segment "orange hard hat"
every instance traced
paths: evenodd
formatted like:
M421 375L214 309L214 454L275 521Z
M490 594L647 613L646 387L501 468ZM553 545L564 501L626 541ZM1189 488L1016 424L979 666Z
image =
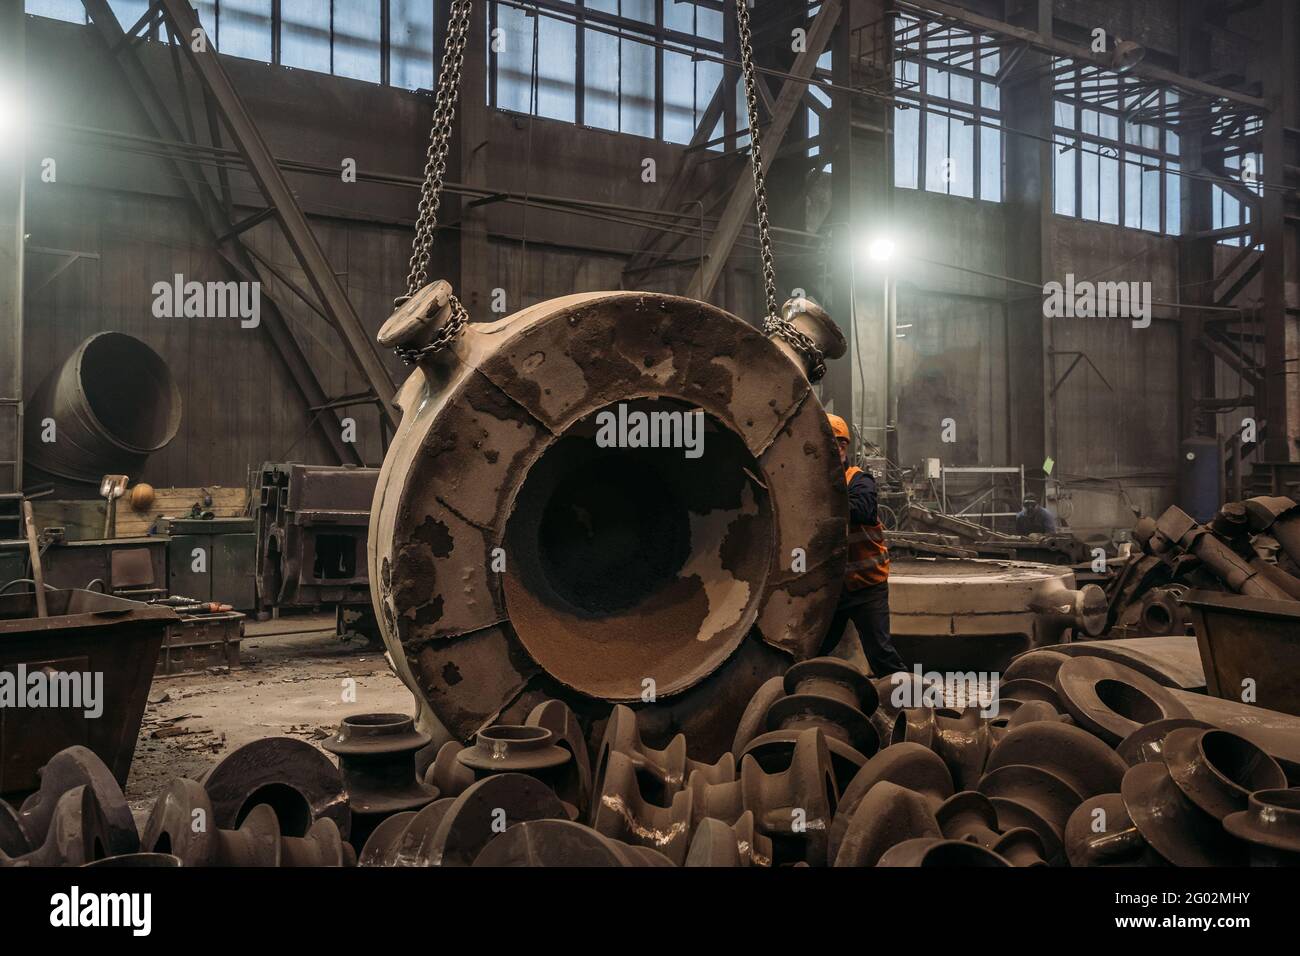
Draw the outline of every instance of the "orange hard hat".
M831 426L834 435L837 439L850 440L850 432L846 421L841 417L837 415L828 413L827 418Z

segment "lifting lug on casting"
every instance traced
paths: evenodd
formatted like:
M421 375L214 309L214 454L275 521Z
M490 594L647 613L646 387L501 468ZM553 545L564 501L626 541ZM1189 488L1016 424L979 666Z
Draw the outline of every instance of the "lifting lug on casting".
M413 295L400 296L394 301L395 309L379 331L378 340L381 345L393 348L395 353L408 365L416 364L423 356L443 350L454 340L468 322L468 313L454 294L450 283L444 280L436 280L425 285Z

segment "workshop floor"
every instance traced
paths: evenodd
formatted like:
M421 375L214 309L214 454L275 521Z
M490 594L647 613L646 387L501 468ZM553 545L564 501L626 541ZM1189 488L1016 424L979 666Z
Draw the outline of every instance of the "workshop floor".
M358 641L344 643L335 634L333 611L326 614L288 617L262 622L248 620L241 648L241 666L223 675L207 673L154 678L127 785L127 799L138 814L172 778L180 776L196 779L232 750L259 737L293 735L319 747L345 714L364 712L414 713L413 698L389 667L383 652ZM355 701L344 701L345 678L356 680Z

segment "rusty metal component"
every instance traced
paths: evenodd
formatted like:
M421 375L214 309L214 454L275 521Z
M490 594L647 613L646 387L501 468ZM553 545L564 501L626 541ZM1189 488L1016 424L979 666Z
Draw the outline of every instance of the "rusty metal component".
M746 811L744 795L739 779L724 781L712 781L700 773L693 773L689 776L687 790L691 793L691 824L692 830L707 819L713 819L729 825L736 823Z
M642 741L636 712L623 705L615 705L611 711L599 749L592 793L598 794L603 790L609 755L613 753L622 753L634 768L640 792L653 802L666 807L674 795L684 788L687 777L687 742L684 734L677 734L663 750L652 749ZM593 803L592 814L598 809Z
M1197 807L1176 784L1164 763L1148 762L1135 765L1125 774L1120 790L1127 813L1145 840L1159 856L1176 866L1225 866L1242 865L1246 858L1245 845L1225 832L1220 822Z
M890 848L907 840L923 838L942 839L942 833L935 818L931 803L923 794L887 781L879 781L865 794L849 821L833 863L834 867L867 867L876 865Z
M869 717L877 708L879 701L876 689L868 676L846 661L827 656L796 663L786 672L783 683L786 696L772 702L768 708L766 724L768 730L802 730L808 727L820 727L828 739L839 739L868 758L879 749L880 742Z
M961 791L950 797L936 808L935 816L945 839L971 841L990 849L999 841L997 810L986 796L976 791Z
M1271 534L1294 563L1300 564L1300 512L1295 501L1287 496L1269 497L1254 497L1243 502L1251 530Z
M1059 669L1071 657L1058 651L1047 649L1030 651L1015 658L1007 667L1001 675L1003 686L1012 681L1024 678L1037 681L1050 687L1054 685L1056 674Z
M754 811L756 830L772 840L774 862L781 863L803 860L814 866L821 866L827 858L828 832L838 806L839 794L829 748L824 733L816 727L800 731L787 770L767 774L753 757L744 757L741 763L740 784L744 809Z
M12 857L22 855L30 851L32 847L21 826L18 814L6 801L0 799L0 853L6 854Z
M423 778L425 785L434 786L443 797L457 797L476 780L472 770L457 759L460 752L466 748L457 741L448 741L439 748L434 760L426 770Z
M1076 808L1067 822L1064 833L1064 847L1069 864L1074 867L1109 866L1142 866L1165 865L1164 861L1150 847L1130 818L1120 793L1096 795L1087 799Z
M1045 847L1040 836L1030 828L1021 826L1006 830L989 849L1006 860L1014 867L1041 867L1050 865L1047 860Z
M1173 730L1185 727L1189 728L1212 729L1214 725L1191 717L1182 717L1154 721L1140 726L1116 745L1116 753L1130 766L1143 762L1163 761L1164 757L1163 745L1165 737Z
M561 799L577 808L580 819L586 819L591 799L592 775L589 752L583 728L571 708L561 700L547 700L534 707L525 720L526 725L546 728L554 734L556 744L568 750L573 758L558 786L557 792Z
M140 846L145 853L174 855L185 866L343 866L355 864L355 857L343 841L333 820L322 818L313 823L304 837L283 837L275 811L265 804L254 806L237 829L223 829L216 826L210 798L201 785L191 780L177 777L158 798L145 825Z
M39 787L38 771L65 747L84 745L102 760L121 787L126 785L155 664L168 626L180 621L175 612L87 590L45 590L49 617L39 618L33 592L0 594L0 644L4 650L0 671L7 672L4 680L30 679L39 671L48 676L87 674L102 675L103 713L94 718L86 716L87 708L35 708L24 711L23 720L8 719L0 723L0 794L27 793Z
M1190 717L1189 711L1166 690L1147 677L1125 666L1098 658L1078 657L1063 663L1056 674L1055 689L1065 708L1080 726L1113 746L1147 723L1165 719Z
M979 791L988 797L997 812L999 829L1005 831L1020 827L1028 827L1040 838L1044 859L1053 864L1059 863L1062 858L1064 829L1073 810L1083 799L1083 795L1068 782L1050 770L1028 764L1007 764L990 771L979 782Z
M1142 633L1150 635L1165 635L1186 634L1191 626L1191 618L1186 608L1179 602L1179 597L1188 590L1185 585L1169 585L1171 586L1152 588L1141 597L1137 612L1137 622Z
M377 826L361 851L358 865L369 866L425 867L434 865L434 837L445 815L455 802L455 798L443 797L434 801L418 811L406 811L389 817Z
M92 794L96 808L103 820L103 856L135 852L139 847L139 834L121 787L108 768L93 752L83 746L71 746L54 755L40 771L40 788L26 798L18 812L16 821L31 848L40 847L45 841L56 810L63 795L82 785Z
M1259 790L1285 788L1288 780L1279 765L1259 747L1242 737L1226 731L1179 728L1169 732L1163 743L1164 762L1174 782L1189 800L1209 816L1221 821L1229 814L1246 810L1249 793Z
M646 846L661 853L676 865L683 864L689 846L692 798L692 790L679 790L669 796L669 806L657 806L643 796L638 779L638 767L630 756L614 748L603 759L603 773L598 774L602 786L593 804L592 827L606 836L634 845Z
M766 773L778 773L787 769L790 765L794 750L802 731L798 729L782 729L768 732L750 741L741 756L752 756ZM829 750L837 785L841 789L849 784L868 758L841 739L827 734L826 743Z
M1052 721L1061 722L1070 720L1069 716L1060 714L1053 705L1044 701L1031 700L1022 703L1017 701L1009 715L1003 716L1004 708L1000 707L999 717L989 720L990 745L995 748L1012 728L1037 721Z
M170 868L179 867L183 865L177 857L169 854L147 853L133 853L110 857L82 864L86 868L153 868L157 867Z
M918 743L931 749L941 758L951 773L954 786L962 790L971 788L979 779L991 749L991 736L988 722L980 715L978 707L970 707L958 710L948 708L938 709L924 707L907 709L906 714L906 727L903 737L905 741Z
M474 783L441 812L441 817L423 849L423 857L430 866L468 867L491 840L517 823L531 820L568 819L563 805L549 787L532 777L517 772L491 775ZM425 812L435 813L427 807Z
M87 338L62 364L51 371L27 404L25 448L28 463L60 478L97 485L106 473L138 475L149 455L167 446L179 430L182 411L181 395L164 360L145 343L125 333L103 332ZM41 441L42 422L51 418L57 423L58 441Z
M991 755L986 766L986 774L1013 764L1031 765L1050 772L1065 782L1082 797L1117 791L1127 768L1123 761L1108 747L1094 736L1077 727L1057 722L1037 721L1011 729Z
M237 829L251 810L262 803L275 810L282 835L303 837L317 820L327 817L334 821L345 840L351 832L351 815L342 777L337 767L322 753L303 741L286 737L272 737L253 741L233 751L206 772L200 781L212 801L214 826L224 829Z
M698 759L715 759L726 750L743 704L766 676L735 653L755 625L765 646L800 658L812 654L832 615L845 552L843 481L828 424L804 377L777 346L745 323L708 305L677 297L645 293L591 293L545 302L494 323L469 324L447 349L423 358L398 398L406 414L387 455L375 498L369 549L377 612L397 668L420 702L419 725L437 740L466 739L545 672L565 688L560 696L577 707L584 696L612 702L640 700L646 678L655 681L657 704L687 735ZM675 449L597 446L598 412L616 414L701 413L703 456L688 460ZM807 571L791 572L776 559L798 546L808 555ZM497 548L506 556L504 573L493 569ZM644 506L626 509L629 494Z
M1192 517L1175 506L1171 506L1156 521L1157 530L1150 542L1150 547L1158 554L1181 550L1194 555L1231 590L1244 595L1277 600L1289 600L1287 592L1253 567L1248 559L1238 554L1207 527L1199 524Z
M59 866L80 866L112 854L105 850L120 838L91 786L77 785L60 794L49 818L47 830L39 844L31 851L16 858L0 852L0 867ZM135 852L139 845L136 840L126 852Z
M752 696L741 715L731 747L732 754L743 754L749 743L765 731L768 710L771 704L786 694L784 676L775 676L764 682Z
M370 584L366 556L371 504L379 473L379 469L267 462L262 465L260 495L257 511L256 591L259 609L324 605L370 604Z
M1191 610L1208 691L1212 696L1239 701L1246 680L1252 681L1255 692L1254 701L1258 706L1300 716L1300 645L1293 638L1300 625L1300 602L1233 595L1206 591L1190 591L1181 599Z
M522 725L498 724L479 731L474 745L457 753L457 761L471 769L478 780L497 773L515 772L531 775L558 792L565 770L572 765L572 753L556 744L552 732L546 728ZM569 803L569 818L576 818L578 806Z
M709 816L695 824L689 849L683 865L689 867L735 867L772 865L772 845L770 839L755 830L753 811L746 810L733 825Z
M1013 680L1008 680L1000 684L998 690L1000 699L1022 702L1037 701L1048 704L1059 711L1065 709L1054 686L1032 678L1018 678Z
M477 856L473 865L477 867L627 867L672 866L671 862L661 853L641 846L632 846L609 838L581 824L565 820L537 820L518 824L492 839Z
M1230 814L1222 820L1225 829L1233 836L1250 844L1251 865L1300 866L1300 789L1271 789L1257 791L1249 796L1247 808Z
M884 853L875 865L882 867L1008 867L1012 865L1009 861L981 844L959 840L936 838L913 838L897 844Z
M841 795L839 804L828 834L828 862L834 863L841 844L860 803L876 784L885 781L920 794L935 808L954 794L952 775L941 758L927 747L915 742L901 742L884 749L868 761Z
M421 808L439 796L439 791L418 778L415 771L417 752L429 743L429 737L416 731L411 716L393 713L351 715L344 718L334 736L321 745L338 758L351 817L350 839L356 847L363 847L374 827L392 814Z

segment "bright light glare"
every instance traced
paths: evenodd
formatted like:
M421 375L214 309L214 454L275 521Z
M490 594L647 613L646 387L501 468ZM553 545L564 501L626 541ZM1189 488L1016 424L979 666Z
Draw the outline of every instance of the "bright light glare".
M883 263L891 261L896 253L896 244L891 238L879 237L870 241L867 248L868 256L874 261Z
M23 112L20 101L6 90L0 89L0 135L9 136L17 133L23 121Z

